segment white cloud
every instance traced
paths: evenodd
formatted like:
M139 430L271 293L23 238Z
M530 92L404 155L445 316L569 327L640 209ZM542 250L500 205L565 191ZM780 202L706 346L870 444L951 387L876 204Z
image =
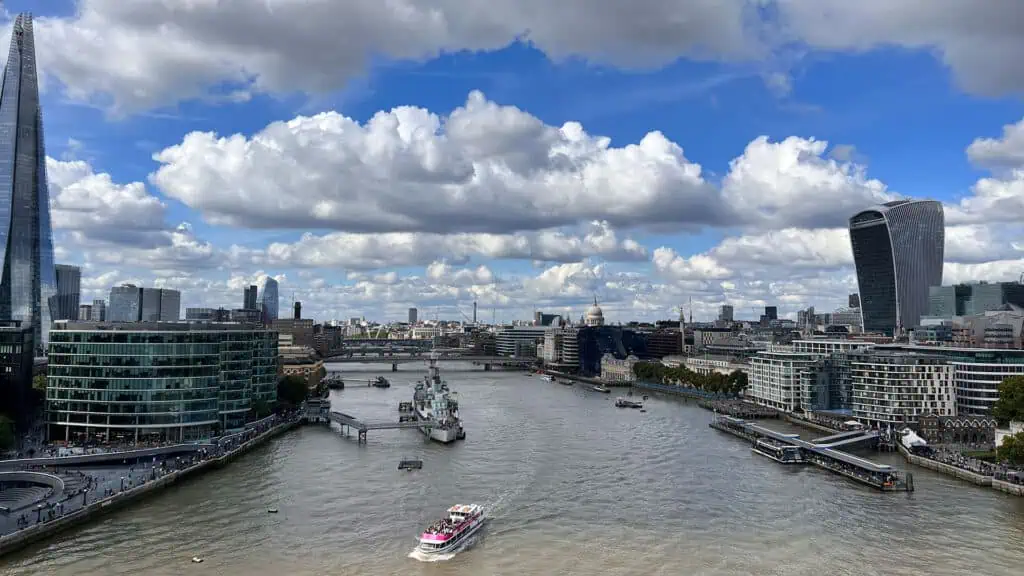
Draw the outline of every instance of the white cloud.
M1017 123L1004 126L1002 138L978 138L967 147L967 155L971 163L992 170L993 176L979 179L971 189L971 195L961 200L959 204L948 209L952 217L946 220L954 223L969 222L1020 222L1024 217L1024 119Z
M739 218L766 227L779 228L787 226L810 227L838 225L866 206L895 199L882 182L867 177L865 167L851 162L844 162L823 157L828 147L828 142L791 136L780 142L770 142L766 136L760 136L750 143L742 155L731 162L729 172L722 183L722 196Z
M667 63L684 54L714 58L750 56L759 52L757 32L747 30L755 8L748 0L640 0L625 8L616 0L563 0L555 4L540 0L492 0L485 5L465 0L394 0L390 1L270 0L263 2L196 2L192 0L80 0L72 18L40 18L37 23L37 42L43 69L63 82L72 98L110 100L119 110L137 110L204 95L237 100L258 91L281 94L297 91L326 92L342 88L374 58L427 60L444 51L498 49L523 38L556 59L577 56L618 65L646 67Z
M88 163L80 160L64 161L47 158L47 173L49 185L52 226L56 229L72 231L86 238L107 241L147 245L151 246L163 243L165 205L158 199L148 193L142 183L136 182L123 185L114 182L108 173L95 173Z
M421 108L403 107L378 113L364 125L333 112L272 124L251 138L193 132L179 144L153 155L162 165L150 178L166 194L201 212L212 223L256 227L327 228L358 232L403 231L496 233L570 225L583 221L604 220L617 227L650 223L701 224L723 220L714 189L703 180L700 166L686 160L682 148L657 131L648 134L637 143L615 149L608 138L591 136L577 122L553 127L514 107L501 107L473 91L465 104L443 119Z
M647 250L633 239L620 239L607 223L593 222L582 235L553 230L516 234L484 234L464 233L447 235L426 233L397 232L373 234L331 233L319 236L307 233L294 243L272 243L264 250L233 249L235 261L280 266L335 268L362 270L401 266L422 265L441 258L459 264L474 258L499 259L521 259L560 262L572 262L595 256L614 261L646 261Z

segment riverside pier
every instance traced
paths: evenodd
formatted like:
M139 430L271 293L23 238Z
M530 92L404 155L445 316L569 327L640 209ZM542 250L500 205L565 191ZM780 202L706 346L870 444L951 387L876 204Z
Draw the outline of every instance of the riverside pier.
M716 414L709 427L734 435L754 443L761 439L770 439L781 444L799 448L804 460L808 462L879 490L887 492L909 492L914 491L913 474L843 452L838 448L854 448L876 446L879 440L878 431L849 431L829 436L810 442L799 439L798 435L776 432L760 425L730 416Z

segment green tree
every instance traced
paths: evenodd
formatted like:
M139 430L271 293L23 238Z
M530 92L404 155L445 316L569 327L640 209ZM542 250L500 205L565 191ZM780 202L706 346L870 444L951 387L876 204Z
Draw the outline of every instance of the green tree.
M1024 466L1024 432L1006 437L998 448L997 453L999 460L1016 467Z
M747 373L740 370L734 370L728 377L728 391L733 394L739 394L745 391L749 385L749 379Z
M5 415L0 415L0 450L9 450L15 446L16 440L13 421Z
M992 414L1002 426L1012 421L1024 421L1024 376L1010 376L1003 380L998 387L999 397L993 407Z
M257 419L261 419L265 417L270 415L272 411L270 406L264 399L258 399L253 401L252 405L252 409Z
M45 391L47 386L47 379L45 374L39 374L33 377L32 385L33 389Z
M307 383L306 379L296 375L289 375L279 379L277 390L277 399L279 403L293 406L297 406L303 402L307 396Z

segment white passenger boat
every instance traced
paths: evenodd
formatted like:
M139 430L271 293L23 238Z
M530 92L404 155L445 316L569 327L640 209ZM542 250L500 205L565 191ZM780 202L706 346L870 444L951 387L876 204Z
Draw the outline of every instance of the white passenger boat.
M552 376L548 375L544 375L540 378L543 380L548 382L552 382L553 380Z
M448 509L448 516L434 523L422 532L419 539L420 543L417 549L420 553L427 555L449 553L455 551L483 526L486 520L486 515L484 510L480 505L474 504L463 505L458 503Z

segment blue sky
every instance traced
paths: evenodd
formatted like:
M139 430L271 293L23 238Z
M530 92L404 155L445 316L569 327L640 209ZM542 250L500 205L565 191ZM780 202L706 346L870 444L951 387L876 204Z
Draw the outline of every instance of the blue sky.
M268 274L282 278L282 299L295 294L316 317L398 318L412 304L452 317L474 299L499 307L504 320L527 316L535 306L577 315L596 293L612 320L668 318L684 300L694 299L695 317L712 317L718 304L733 303L738 312L775 303L788 315L803 307L835 308L856 288L840 226L850 210L890 194L938 199L947 203L947 265L947 280L1001 279L1019 274L1023 236L1011 210L1024 210L1020 173L987 171L985 161L969 162L967 148L978 138L1002 139L1004 128L1024 119L1020 86L1006 85L996 94L976 69L957 68L956 29L923 45L909 32L924 24L899 11L857 14L850 26L892 17L892 36L843 47L842 32L825 40L808 28L799 41L745 58L694 56L690 46L658 46L667 58L643 61L649 42L617 28L608 43L616 54L590 53L588 40L538 31L534 44L492 42L506 48L475 50L492 24L458 21L478 32L415 47L425 55L409 60L405 40L319 40L319 57L280 48L232 45L230 32L210 48L195 19L231 18L231 14L159 14L153 2L139 1L136 15L110 0L82 0L77 14L71 2L7 1L10 13L31 7L37 17L37 45L45 79L43 101L48 154L69 173L51 185L59 258L83 265L90 295L98 297L119 281L133 280L181 288L186 305L236 305L242 285ZM154 154L182 143L189 131L250 138L273 123L333 112L364 124L376 114L406 105L426 109L444 119L476 90L499 107L513 107L556 131L566 122L580 122L588 135L610 137L609 149L630 146L657 130L702 168L700 182L644 178L663 150L588 171L584 191L565 191L564 212L540 218L552 196L549 165L526 168L530 189L467 188L508 222L433 204L439 223L408 223L367 212L366 229L355 213L351 195L381 194L361 187L370 181L414 206L424 182L407 179L390 148L384 164L347 166L323 128L274 143L274 171L258 175L264 160L240 172L229 170L231 152L210 161L215 139L183 153L160 179ZM479 142L434 135L449 155L432 161L508 167L509 154L550 158L551 149L534 154L501 125L474 115ZM493 233L502 247L520 237L556 232L583 239L593 220L606 220L604 243L554 259L536 243L523 250L464 248L466 234ZM166 228L147 236L109 233L139 223L140 211L96 219L97 202L128 206L118 188L135 182L145 184L129 197L141 211L153 208L144 198L159 199ZM741 170L730 166L760 136L775 145L791 137L828 141L826 151L788 154L768 145ZM297 200L296 214L235 214L228 187L257 201L257 189L271 201ZM156 41L143 16L149 10L178 30L163 52L151 46L131 50L131 41ZM101 63L75 57L101 47L87 33L102 24L118 47ZM1002 204L983 199L968 206L976 182L994 176ZM309 217L312 205L325 198L350 215L338 219ZM392 259L387 248L398 231L415 254ZM295 254L317 252L302 235L312 234L323 254L297 263ZM784 16L801 25L811 20L793 4ZM780 215L796 205L812 205L801 218ZM577 167L605 158L595 154L573 160ZM997 149L1012 158L1012 137ZM84 181L68 162L92 172ZM620 246L626 237L639 244L629 251ZM1011 77L1016 71L992 71L992 77ZM451 181L441 191L459 198ZM181 221L191 224L190 232L174 231ZM208 58L188 53L208 48ZM272 251L274 242L291 251Z

